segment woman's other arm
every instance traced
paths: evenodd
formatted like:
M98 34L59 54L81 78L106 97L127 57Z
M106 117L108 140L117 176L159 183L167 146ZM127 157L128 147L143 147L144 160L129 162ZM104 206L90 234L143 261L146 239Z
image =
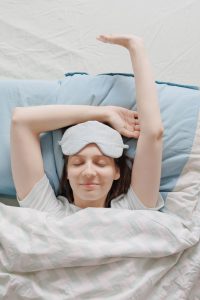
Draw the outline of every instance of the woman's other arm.
M63 127L90 120L98 120L103 122L107 122L107 110L103 107L83 105L47 105L43 106L23 107L15 107L12 118L10 137L11 137L11 166L14 183L18 197L22 200L30 192L33 187L44 175L44 168L40 145L40 133L57 129Z

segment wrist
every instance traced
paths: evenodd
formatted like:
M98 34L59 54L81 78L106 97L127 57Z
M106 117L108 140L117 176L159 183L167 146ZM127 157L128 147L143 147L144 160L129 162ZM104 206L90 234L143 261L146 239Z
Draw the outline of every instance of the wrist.
M129 51L133 51L133 52L137 51L141 49L144 49L145 48L143 39L141 38L136 39L138 40L134 39L130 39L129 43L128 44L128 49Z
M109 123L110 117L110 112L109 114L110 106L98 106L99 112L97 121Z
M77 121L76 119L76 123L84 122L88 121L92 120L91 121L95 120L101 122L108 122L109 118L108 110L109 112L108 106L92 105L83 105L82 107L81 105L81 110L80 114L78 114L79 117Z

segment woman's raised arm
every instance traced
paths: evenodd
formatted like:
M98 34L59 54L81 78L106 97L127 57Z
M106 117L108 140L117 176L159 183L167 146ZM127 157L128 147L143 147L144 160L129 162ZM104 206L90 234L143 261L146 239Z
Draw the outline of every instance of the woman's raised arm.
M134 71L135 77L136 95L137 109L140 121L140 136L138 140L134 161L134 166L132 170L131 185L136 194L146 207L155 207L157 202L160 184L162 155L163 133L164 129L163 128L159 106L158 97L150 63L143 43L130 44L129 50Z
M90 120L94 120L109 124L111 114L113 110L111 106L72 105L46 105L44 106L16 107L13 113L11 128L11 166L13 179L17 193L18 199L22 200L30 192L33 187L44 175L44 170L40 144L40 133L54 130ZM117 121L117 129L120 125L123 134L134 136L138 137L138 130L139 125L134 125L129 128L129 124L126 115L131 114L133 121L138 114L127 109L118 107L117 113L115 115L115 124ZM124 131L124 127L129 129Z
M21 200L26 197L33 187L44 175L44 170L40 144L40 133L53 130L89 120L95 120L103 122L107 122L107 118L108 110L102 107L83 105L47 105L43 106L21 107L15 108L12 118L11 129L11 164L12 174L18 198Z
M158 197L161 173L162 149L163 126L160 113L158 98L155 81L154 82L153 74L147 53L145 48L143 39L133 35L101 35L96 38L105 43L117 44L124 47L128 50L130 55L135 78L136 98L137 110L140 123L140 135L138 139L131 180L131 186L138 197L146 207L155 207Z

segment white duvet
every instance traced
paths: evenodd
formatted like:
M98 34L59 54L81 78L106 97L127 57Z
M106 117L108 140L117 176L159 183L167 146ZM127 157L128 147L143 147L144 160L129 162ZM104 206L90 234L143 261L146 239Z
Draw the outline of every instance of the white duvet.
M1 219L0 226L1 230L0 267L0 299L121 299L200 299L199 291L200 269L200 213L199 208L194 212L191 221L184 221L173 215L155 211L136 211L100 208L88 208L68 217L59 220L48 214L30 209L24 209L10 207L0 204Z
M96 208L87 208L60 220L52 214L27 208L11 207L0 203L0 299L4 300L39 299L55 300L62 299L97 299L101 300L106 299L123 300L127 299L148 300L185 300L200 300L200 154L200 130L199 121L190 157L182 172L173 191L167 194L165 207L162 212L157 211Z

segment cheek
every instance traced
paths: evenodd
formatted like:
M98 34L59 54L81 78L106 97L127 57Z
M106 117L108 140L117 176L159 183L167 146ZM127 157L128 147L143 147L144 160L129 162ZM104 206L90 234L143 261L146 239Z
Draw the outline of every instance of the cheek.
M69 170L68 168L67 174L67 178L74 181L77 177L79 174L80 173L76 170L71 168Z
M71 167L68 166L66 170L67 179L68 178L69 178L73 177L73 173L74 173Z
M114 180L114 176L115 176L114 172L112 168L108 168L106 169L102 172L101 173L102 178L104 183L108 185L110 185L110 183Z

